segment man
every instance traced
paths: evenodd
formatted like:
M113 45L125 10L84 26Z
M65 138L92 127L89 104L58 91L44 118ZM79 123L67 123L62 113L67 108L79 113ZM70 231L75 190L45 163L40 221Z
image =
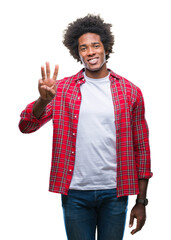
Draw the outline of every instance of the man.
M59 67L56 64L52 79L50 76L50 65L46 62L46 70L41 66L42 77L39 81L39 88L40 96L38 100L29 104L21 114L21 119L19 125L20 130L24 133L30 133L35 131L48 121L53 118L53 139L52 162L49 191L61 194L66 232L69 240L94 240L97 226L98 240L119 240L123 239L128 200L128 195L137 195L137 200L131 212L129 224L132 228L135 217L137 221L136 228L130 233L134 234L142 228L145 222L147 199L146 199L148 180L152 175L150 167L150 154L148 128L145 118L143 97L140 89L131 82L107 68L107 60L110 56L114 42L114 37L111 32L111 24L106 23L98 16L89 15L79 19L69 25L65 32L63 42L75 59L84 65L84 69L75 75L56 82Z

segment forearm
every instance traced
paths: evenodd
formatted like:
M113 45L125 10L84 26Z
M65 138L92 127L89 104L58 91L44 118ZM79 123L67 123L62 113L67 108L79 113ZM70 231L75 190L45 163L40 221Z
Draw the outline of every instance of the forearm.
M140 179L138 180L139 188L139 195L138 193L137 198L144 199L146 199L147 194L148 180L149 179Z
M145 205L144 205L141 203L136 203L132 209L131 212L130 217L129 226L132 227L134 223L134 219L136 218L137 219L136 228L131 231L131 233L132 235L141 230L141 229L145 223L146 219L146 210ZM137 198L145 200L146 198L147 193L148 179L140 179L138 180L139 186L139 193L137 197Z
M32 112L34 116L38 119L40 118L44 111L47 105L50 101L48 100L43 100L40 96L38 99L34 104Z

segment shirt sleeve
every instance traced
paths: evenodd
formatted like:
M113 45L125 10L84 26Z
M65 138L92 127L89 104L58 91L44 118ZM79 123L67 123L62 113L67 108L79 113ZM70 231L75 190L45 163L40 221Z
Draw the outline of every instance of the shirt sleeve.
M50 120L52 119L52 101L48 104L47 105L43 113L39 119L38 119L34 116L32 112L35 101L27 105L27 107L22 112L20 116L21 118L19 124L19 128L22 133L31 133L36 131L37 130Z
M137 103L133 111L133 133L134 149L134 153L136 164L139 179L148 179L152 177L151 166L150 148L149 141L149 131L146 119L145 118L145 110L144 101L142 93L140 89L138 89L138 96Z

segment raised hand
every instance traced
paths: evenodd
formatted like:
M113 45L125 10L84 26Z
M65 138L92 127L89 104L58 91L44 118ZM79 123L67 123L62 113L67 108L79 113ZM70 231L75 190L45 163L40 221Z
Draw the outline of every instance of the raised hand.
M56 94L56 84L58 72L59 66L57 65L55 65L55 69L53 74L53 78L50 78L50 66L48 62L46 62L46 72L45 74L45 70L43 66L41 67L41 71L42 79L39 80L38 88L39 90L40 96L42 99L50 102L55 96Z

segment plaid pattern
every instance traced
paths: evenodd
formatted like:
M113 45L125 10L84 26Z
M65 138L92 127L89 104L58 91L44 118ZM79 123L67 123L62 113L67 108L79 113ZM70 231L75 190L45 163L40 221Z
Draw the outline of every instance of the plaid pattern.
M136 194L139 194L138 179L148 179L152 176L150 162L149 134L147 124L145 119L144 100L140 89L131 82L109 70L110 74L111 89L114 106L116 130L116 143L117 165L117 197ZM43 114L40 119L36 119L32 113L33 102L27 106L25 110L21 114L21 119L19 125L20 130L24 133L30 133L35 131L45 124L49 120L53 119L53 138L52 161L50 179L49 191L67 195L71 180L74 168L77 129L81 99L80 85L85 83L84 75L82 70L74 76L57 81L57 95L47 106Z

